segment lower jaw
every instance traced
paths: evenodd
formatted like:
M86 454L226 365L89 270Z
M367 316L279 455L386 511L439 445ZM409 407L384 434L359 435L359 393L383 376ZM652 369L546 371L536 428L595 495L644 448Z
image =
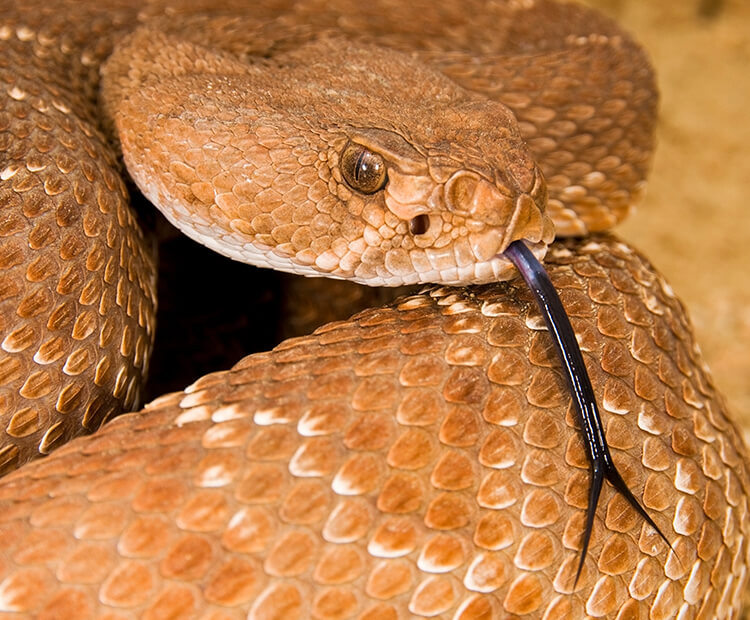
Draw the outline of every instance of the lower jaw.
M497 254L488 260L459 266L453 266L443 269L435 269L431 272L419 274L420 279L404 283L425 283L430 282L453 286L462 286L476 284L486 284L514 279L518 276L518 272L509 259L502 254ZM538 260L542 260L546 254L548 246L545 242L531 242L525 241L526 245Z

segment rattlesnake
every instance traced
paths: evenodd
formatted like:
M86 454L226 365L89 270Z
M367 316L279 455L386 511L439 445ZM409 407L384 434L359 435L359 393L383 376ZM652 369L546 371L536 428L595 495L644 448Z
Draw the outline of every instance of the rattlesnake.
M0 609L52 617L127 616L298 618L498 617L730 617L735 614L747 571L747 469L744 448L703 365L681 305L662 278L631 248L605 233L640 196L650 157L656 98L650 68L642 51L611 22L583 8L541 1L400 4L383 0L364 7L339 2L270 2L261 7L124 3L23 3L5 6L0 31L4 104L0 115L3 327L0 404L9 441L0 453L7 470L136 403L153 336L154 258L129 206L119 153L140 190L189 235L234 258L309 275L325 274L371 284L440 283L413 295L245 359L229 371L203 377L184 392L165 396L7 477L0 488ZM671 543L671 551L613 490L605 488L584 570L574 584L588 483L588 466L554 353L529 295L517 282L453 289L445 285L508 280L515 271L498 253L521 237L542 257L554 233L592 237L553 244L546 260L578 335L605 417L607 437L623 476Z

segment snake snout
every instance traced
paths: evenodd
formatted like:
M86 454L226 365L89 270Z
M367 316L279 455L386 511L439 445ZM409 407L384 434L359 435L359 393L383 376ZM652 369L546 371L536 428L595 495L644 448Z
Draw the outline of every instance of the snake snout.
M502 247L506 248L514 241L523 239L533 242L542 241L546 244L550 243L554 235L554 227L551 221L542 211L530 194L524 193L517 197L514 210L506 227L503 239Z

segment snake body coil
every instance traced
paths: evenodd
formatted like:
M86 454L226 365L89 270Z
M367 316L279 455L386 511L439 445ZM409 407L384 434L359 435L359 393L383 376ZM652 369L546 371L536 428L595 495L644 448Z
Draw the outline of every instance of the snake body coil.
M652 148L656 98L651 70L641 50L610 21L580 7L544 1L437 3L269 2L249 10L240 2L217 10L213 2L123 4L108 2L4 3L0 28L0 325L0 413L7 441L0 454L6 472L136 404L153 337L155 260L130 208L121 159L140 190L186 233L231 257L308 275L327 275L372 284L435 283L416 294L281 344L156 402L9 474L0 485L0 611L44 617L338 618L722 618L737 617L749 559L747 453L704 367L682 307L662 278L632 248L605 234L549 245L552 236L600 232L621 219L641 192ZM574 584L587 501L588 464L553 347L529 296L517 281L479 285L514 276L500 253L517 238L546 260L574 327L602 409L607 440L622 476L665 534L672 550L606 485L581 576Z

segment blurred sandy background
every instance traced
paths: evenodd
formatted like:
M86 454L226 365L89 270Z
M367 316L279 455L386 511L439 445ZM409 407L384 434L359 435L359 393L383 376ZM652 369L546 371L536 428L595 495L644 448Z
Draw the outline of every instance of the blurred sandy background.
M602 9L628 28L648 50L656 67L661 95L658 147L646 199L633 216L617 231L647 254L658 269L662 271L689 310L703 353L734 415L743 420L746 441L750 446L750 2L745 0L586 0L587 4Z

